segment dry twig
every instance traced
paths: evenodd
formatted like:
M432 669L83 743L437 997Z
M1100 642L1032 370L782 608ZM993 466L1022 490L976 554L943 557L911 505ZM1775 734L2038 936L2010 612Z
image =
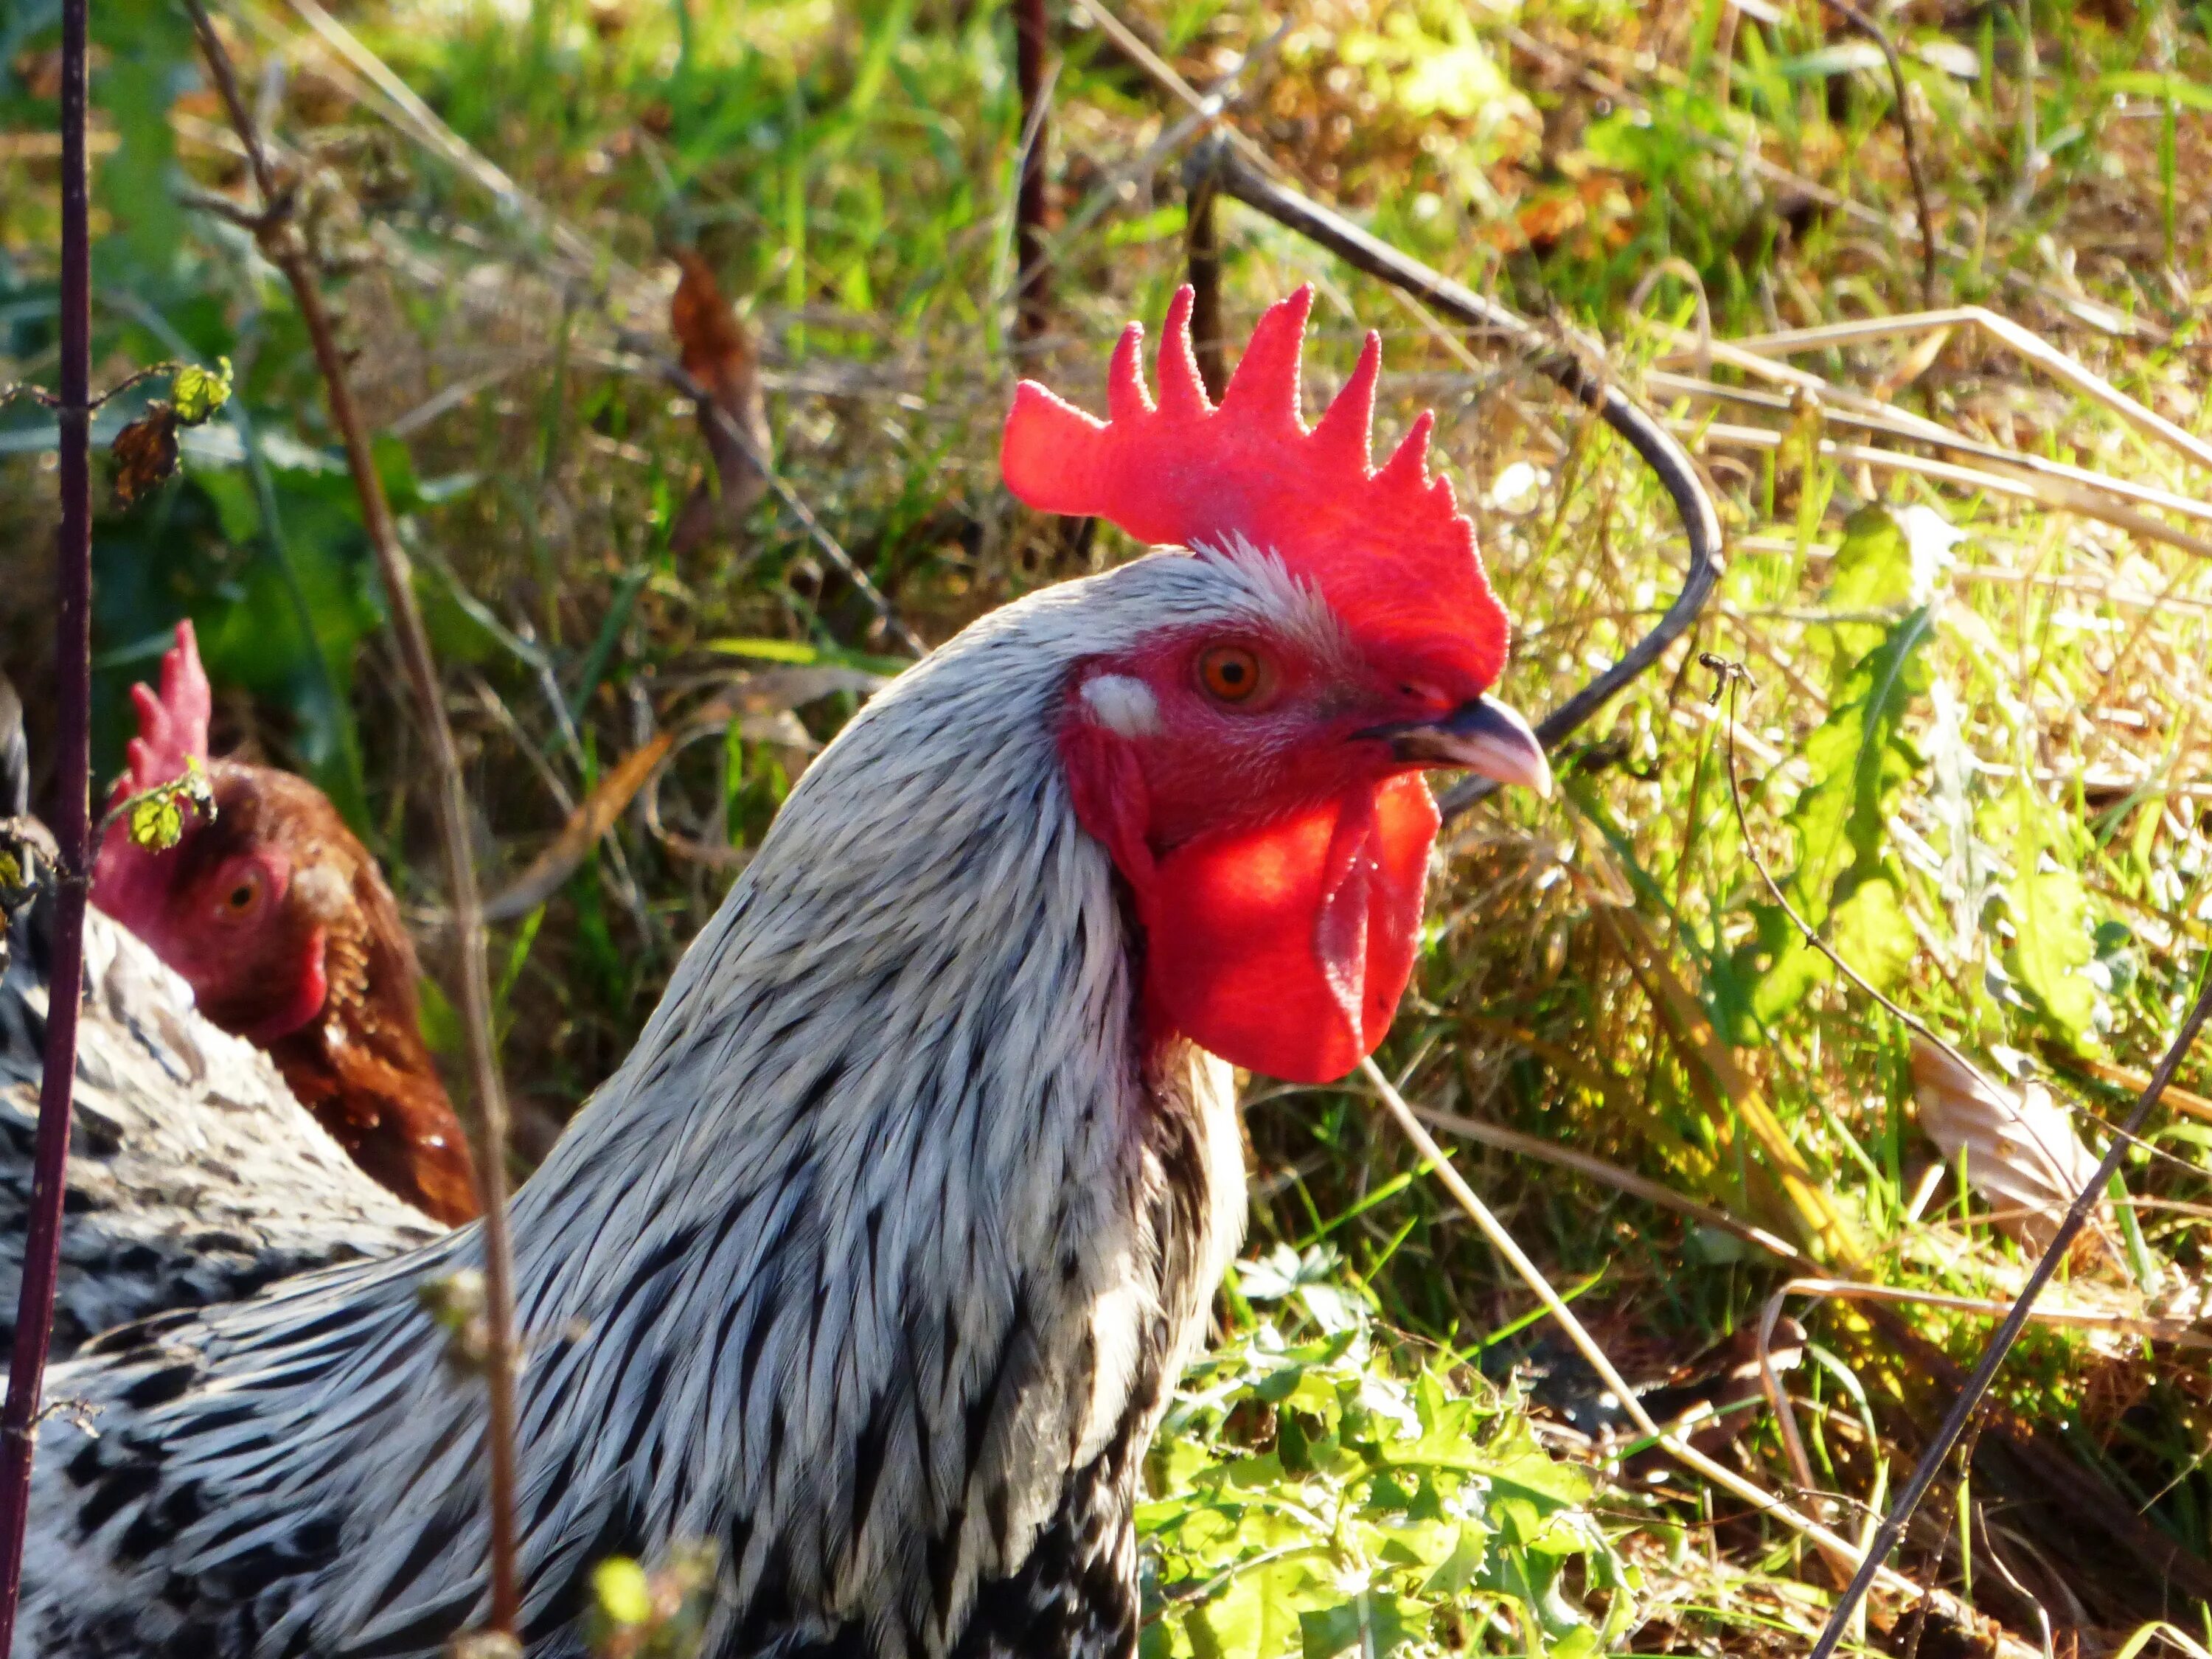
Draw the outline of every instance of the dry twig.
M1616 1399L1648 1444L1655 1444L1692 1472L1846 1562L1856 1563L1866 1579L1963 1623L1971 1623L1948 1592L1917 1584L1860 1551L1848 1540L1740 1474L1723 1465L1652 1419L1634 1391L1548 1280L1456 1170L1399 1091L1371 1058L1361 1061L1360 1073L1427 1165L1462 1210L1534 1294ZM1619 1449L1624 1457L1641 1445Z
M1890 36L1875 19L1849 0L1823 0L1826 4L1875 41L1885 58L1892 84L1905 159L1916 204L1922 245L1921 288L1923 305L1932 307L1935 303L1936 242L1929 198L1921 163L1900 58Z
M1457 1114L1415 1106L1415 1114L1426 1122L1456 1136L1574 1171L1608 1187L1728 1233L1788 1261L1806 1260L1799 1248L1771 1232L1611 1163L1548 1140Z
M1187 260L1189 284L1193 293L1190 323L1194 355L1208 395L1217 401L1222 397L1227 383L1220 298L1221 264L1216 210L1217 188L1210 174L1197 180L1187 192Z
M240 94L233 65L202 0L184 0L212 77L246 155L262 205L256 234L260 248L288 280L314 351L392 611L393 629L428 746L436 809L458 953L459 996L477 1115L476 1162L480 1193L487 1300L488 1492L490 1512L490 1631L510 1637L517 1633L520 1601L515 1518L516 1434L512 1242L507 1226L508 1115L495 1048L484 924L470 849L468 812L459 762L412 582L411 563L399 539L306 244L283 207L285 197Z
M2186 431L2120 390L2019 323L1978 306L1965 306L1907 315L1866 319L1752 337L1730 342L1733 352L1743 357L1778 357L1951 327L1969 326L2020 356L2080 394L2105 406L2145 435L2165 443L2203 467L2212 468L2212 443ZM1677 351L1657 361L1670 368L1687 360L1687 353Z

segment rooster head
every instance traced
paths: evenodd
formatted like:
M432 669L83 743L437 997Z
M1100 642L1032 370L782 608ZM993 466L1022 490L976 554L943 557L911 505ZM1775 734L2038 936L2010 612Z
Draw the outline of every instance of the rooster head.
M186 801L182 836L177 845L160 851L137 844L121 818L107 827L96 855L91 897L94 902L138 936L191 984L201 1012L222 1028L264 1043L302 1026L321 1009L327 994L325 954L328 921L346 894L343 880L315 855L331 836L346 834L333 809L310 785L258 769L210 762L207 751L212 696L189 620L178 623L175 646L162 659L159 691L140 683L131 690L140 734L126 745L126 769L111 791L110 806L183 777L193 765L208 771L215 811L204 818Z
M1179 1031L1225 1060L1291 1081L1328 1081L1350 1071L1381 1042L1412 974L1437 813L1421 771L1450 766L1548 792L1551 776L1540 744L1522 717L1487 695L1504 666L1509 631L1449 482L1426 468L1432 416L1424 413L1379 470L1370 448L1381 341L1370 332L1351 379L1310 430L1300 416L1300 359L1312 290L1304 288L1264 313L1218 408L1200 381L1188 331L1192 294L1186 287L1170 305L1154 402L1139 368L1140 325L1131 324L1113 355L1103 422L1030 381L1020 386L1005 428L1001 465L1011 491L1041 510L1106 518L1135 537L1218 563L1272 592L1266 623L1228 629L1169 618L1134 647L1083 660L1072 675L1059 741L1077 814L1128 882L1146 938L1146 1002L1155 1027Z

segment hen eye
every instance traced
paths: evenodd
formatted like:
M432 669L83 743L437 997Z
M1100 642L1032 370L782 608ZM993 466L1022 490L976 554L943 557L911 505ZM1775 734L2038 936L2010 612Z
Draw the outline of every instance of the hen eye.
M1199 657L1197 667L1200 681L1207 693L1219 702L1234 704L1247 702L1260 688L1262 678L1261 665L1256 653L1246 647L1224 645L1209 647Z
M223 903L225 909L233 916L242 915L251 908L258 894L259 886L257 879L248 877L240 878L225 895Z

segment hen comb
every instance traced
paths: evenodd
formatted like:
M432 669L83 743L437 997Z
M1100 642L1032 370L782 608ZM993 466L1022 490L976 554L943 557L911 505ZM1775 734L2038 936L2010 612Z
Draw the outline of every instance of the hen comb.
M1031 380L1019 386L1002 437L1002 472L1012 493L1041 511L1103 517L1146 543L1224 550L1236 535L1279 557L1293 574L1314 586L1364 645L1383 645L1439 681L1438 689L1464 698L1493 684L1504 665L1509 629L1480 562L1472 522L1458 511L1449 480L1430 477L1426 459L1434 416L1424 411L1381 469L1371 465L1372 418L1382 345L1370 331L1352 376L1311 430L1301 418L1300 364L1313 289L1304 286L1264 313L1217 409L1200 378L1189 332L1193 291L1184 286L1170 301L1158 360L1158 401L1147 392L1139 361L1142 325L1129 324L1109 368L1108 419L1102 422Z
M188 620L178 623L175 646L163 656L159 694L141 682L131 689L140 733L126 744L126 769L115 781L110 798L111 809L131 796L183 777L193 760L206 765L211 702L210 687L199 659L192 626ZM127 823L120 817L107 826L96 854L91 896L95 903L125 926L143 933L162 915L174 866L166 855L134 843Z
M199 658L192 623L187 618L176 625L176 644L162 659L159 694L143 683L133 684L131 693L140 734L126 744L127 775L117 786L137 793L182 777L193 760L206 765L211 705L210 686Z

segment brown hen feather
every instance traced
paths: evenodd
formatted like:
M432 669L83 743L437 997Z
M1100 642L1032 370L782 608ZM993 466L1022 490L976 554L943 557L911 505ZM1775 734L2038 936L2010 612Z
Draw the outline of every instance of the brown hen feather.
M417 957L382 873L325 796L306 781L270 769L218 761L210 769L219 813L189 844L191 856L179 858L179 882L250 844L275 845L288 852L295 867L283 907L292 927L321 927L327 992L320 1010L304 1024L264 1044L295 1096L365 1171L382 1185L437 1219L454 1224L478 1215L472 1164L460 1125L420 1031ZM256 1003L232 1000L208 1005L209 1018L226 1029L247 1033L264 1024L267 1010ZM288 994L280 984L264 991L270 1000Z

